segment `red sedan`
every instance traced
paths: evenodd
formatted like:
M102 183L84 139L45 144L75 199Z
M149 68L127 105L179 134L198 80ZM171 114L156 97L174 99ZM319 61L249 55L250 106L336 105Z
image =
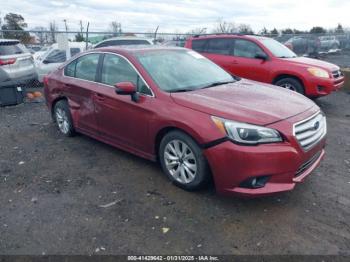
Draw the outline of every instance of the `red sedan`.
M241 35L209 35L207 36L200 36L188 39L185 46L199 52L232 74L245 78L261 82L273 84L298 92L307 96L316 98L327 95L334 91L339 90L344 84L344 77L339 67L333 64L318 60L304 57L299 57L292 51L285 46L273 39L259 36Z
M235 78L215 64L194 51L182 48L156 47L120 48L112 47L85 52L69 61L45 78L45 93L47 104L60 131L67 136L72 136L76 132L82 133L145 158L160 162L164 172L173 183L187 190L194 190L206 185L212 176L218 192L225 194L236 194L250 196L264 195L293 189L296 183L300 182L313 171L323 158L326 133L326 118L315 103L299 94L274 86Z

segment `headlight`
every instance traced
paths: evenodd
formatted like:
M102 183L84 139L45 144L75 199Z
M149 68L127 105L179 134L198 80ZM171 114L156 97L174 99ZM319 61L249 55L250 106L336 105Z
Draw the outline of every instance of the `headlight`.
M239 143L246 144L254 145L262 143L271 143L282 142L283 140L280 134L277 130L260 126L237 122L216 117L212 116L212 119L216 126L226 135L231 139Z
M329 73L325 70L318 68L317 68L312 67L307 69L309 73L316 77L325 78L330 78L330 77Z

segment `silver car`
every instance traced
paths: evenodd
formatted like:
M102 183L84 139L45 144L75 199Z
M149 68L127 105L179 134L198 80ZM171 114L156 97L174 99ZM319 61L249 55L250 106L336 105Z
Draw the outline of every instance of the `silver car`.
M14 81L21 84L27 84L33 82L37 79L37 75L34 63L32 56L28 50L17 40L4 39L0 39L0 82L10 81Z

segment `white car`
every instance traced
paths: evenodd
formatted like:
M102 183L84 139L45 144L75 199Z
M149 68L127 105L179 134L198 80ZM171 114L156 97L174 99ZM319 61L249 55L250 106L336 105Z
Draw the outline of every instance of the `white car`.
M86 50L86 42L68 42L69 50L69 54L68 58L66 50L62 50L58 48L58 44L54 44L50 47L48 49L45 53L39 56L35 61L36 68L38 76L38 81L43 82L44 76L48 74L52 71L56 69L63 63L75 55Z
M94 48L98 48L110 46L130 45L153 45L153 41L151 39L136 37L114 37L116 38L111 38L100 42L95 45Z

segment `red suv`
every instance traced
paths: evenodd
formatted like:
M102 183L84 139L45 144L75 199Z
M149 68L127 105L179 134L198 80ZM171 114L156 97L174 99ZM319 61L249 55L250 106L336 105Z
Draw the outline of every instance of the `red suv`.
M154 161L159 160L164 172L173 183L187 190L194 190L206 184L212 176L218 192L229 194L254 195L259 196L293 189L296 183L300 182L314 170L324 155L326 128L326 118L315 103L297 93L270 85L235 78L214 63L192 50L173 47L152 47L124 48L110 47L82 53L65 64L45 78L45 94L48 107L61 133L70 137L76 132L82 133L137 155Z
M344 77L339 67L333 64L311 58L299 57L287 47L273 39L259 36L241 35L210 35L190 38L186 43L185 47L190 48L202 54L229 72L240 77L271 84L277 85L291 90L296 91L309 97L317 97L324 96L332 92L341 88L344 84Z

